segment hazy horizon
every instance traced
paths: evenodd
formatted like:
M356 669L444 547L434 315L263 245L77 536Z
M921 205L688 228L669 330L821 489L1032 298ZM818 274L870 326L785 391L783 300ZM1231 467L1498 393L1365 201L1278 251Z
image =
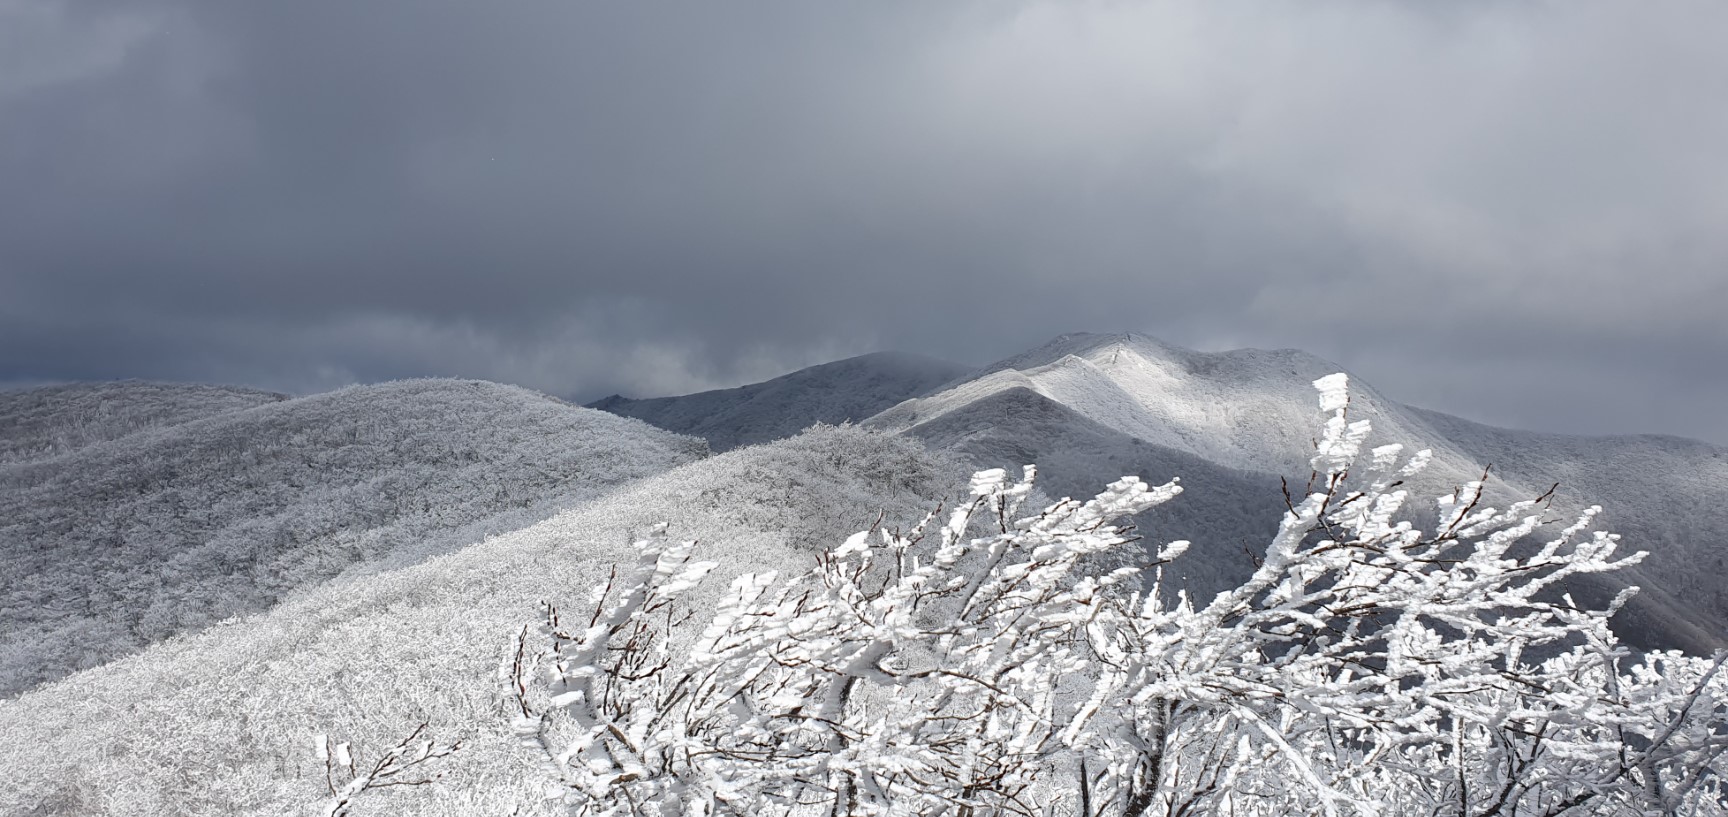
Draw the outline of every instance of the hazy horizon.
M297 393L416 375L478 377L572 396L676 394L751 382L860 353L892 348L981 365L1067 332L1134 329L1192 349L1296 347L1334 361L1402 401L1501 425L1578 433L1673 433L1728 444L1728 232L1728 110L1716 102L1728 77L1728 7L1582 3L1256 2L741 4L696 8L666 4L286 3L21 0L0 14L0 383L136 378L254 385Z

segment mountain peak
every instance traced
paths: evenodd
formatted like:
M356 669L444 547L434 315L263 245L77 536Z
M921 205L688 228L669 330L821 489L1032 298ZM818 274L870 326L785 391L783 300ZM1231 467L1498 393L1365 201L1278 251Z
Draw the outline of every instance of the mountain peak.
M872 423L897 430L924 421L1001 389L1024 386L1120 433L1183 451L1230 467L1266 472L1296 472L1305 467L1305 453L1315 414L1312 381L1339 370L1335 364L1297 350L1240 349L1222 352L1197 352L1139 333L1067 333L1031 350L987 366L963 383L955 384L878 416ZM1386 413L1378 409L1384 401L1358 384L1363 409L1371 416Z

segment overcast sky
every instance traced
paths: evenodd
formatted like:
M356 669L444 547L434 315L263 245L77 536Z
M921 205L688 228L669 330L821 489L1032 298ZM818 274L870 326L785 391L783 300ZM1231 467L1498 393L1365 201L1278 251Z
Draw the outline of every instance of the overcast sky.
M678 3L558 0L0 0L0 382L134 377L244 383L300 392L405 376L451 375L501 379L584 400L613 392L645 396L737 384L869 350L899 349L983 365L1067 332L1137 330L1192 348L1299 347L1341 363L1393 398L1499 424L1579 432L1667 432L1728 444L1728 4L1717 2L1036 2Z

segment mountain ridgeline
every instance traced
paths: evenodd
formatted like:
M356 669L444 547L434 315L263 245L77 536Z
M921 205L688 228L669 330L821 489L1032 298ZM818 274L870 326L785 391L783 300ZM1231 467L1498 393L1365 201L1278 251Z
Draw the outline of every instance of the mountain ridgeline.
M232 616L261 611L295 590L356 569L406 564L538 521L577 502L707 454L705 444L631 420L582 409L524 389L479 381L421 380L355 387L293 400L211 390L203 410L161 408L188 401L189 393L152 384L124 383L82 389L77 401L81 445L67 445L64 423L37 423L36 442L14 427L14 451L59 452L0 465L0 557L9 576L0 590L0 694L12 693ZM42 398L25 393L0 402L40 405ZM103 427L84 418L125 418Z
M613 396L585 408L512 386L462 380L403 380L299 398L242 389L126 382L0 392L0 745L25 748L0 754L0 815L310 814L331 794L310 736L327 734L370 764L420 723L424 740L463 740L446 785L394 787L377 814L540 813L547 790L531 780L506 683L518 642L545 600L585 615L616 564L637 558L629 544L662 522L718 571L692 598L697 616L710 612L732 576L751 571L799 571L854 532L878 525L904 530L931 509L964 497L972 470L1037 464L1037 502L1090 495L1125 474L1157 484L1179 476L1184 493L1133 520L1149 548L1186 538L1189 551L1161 569L1159 590L1203 601L1249 576L1286 511L1286 491L1303 492L1319 422L1313 381L1340 368L1299 351L1196 353L1138 335L1072 335L980 369L902 354L865 355L735 389L639 400ZM1705 652L1723 646L1728 600L1728 450L1672 437L1589 438L1500 429L1396 403L1361 381L1350 382L1349 414L1375 424L1371 445L1394 442L1433 451L1432 467L1408 486L1418 524L1434 519L1434 498L1494 467L1485 495L1496 504L1538 496L1559 480L1552 516L1565 521L1586 502L1604 506L1599 526L1625 534L1625 549L1650 551L1643 565L1568 585L1586 606L1599 606L1629 583L1642 589L1614 624L1633 645Z
M912 395L864 420L866 427L917 438L934 448L955 452L979 468L1037 464L1046 494L1083 496L1119 475L1132 474L1157 483L1180 476L1186 494L1137 522L1150 541L1190 539L1195 549L1169 570L1182 586L1202 598L1241 581L1253 568L1253 553L1275 529L1285 504L1280 479L1298 489L1305 484L1316 425L1312 381L1342 367L1296 349L1196 352L1131 334L1071 334ZM1650 551L1645 563L1615 575L1582 579L1566 589L1601 604L1628 583L1641 590L1616 621L1623 638L1643 648L1669 647L1708 652L1728 639L1728 450L1691 440L1657 436L1593 438L1495 428L1394 402L1360 379L1351 381L1351 416L1373 422L1375 443L1394 442L1434 452L1431 466L1411 486L1413 512L1433 511L1431 501L1492 468L1485 495L1498 504L1541 496L1556 481L1555 517L1568 517L1589 503L1603 506L1598 525L1624 535L1625 548ZM656 400L656 416L636 415L678 431L730 441L738 428L767 429L797 425L772 405L750 398L763 385ZM828 365L866 382L881 382L878 360L869 356ZM844 405L843 389L831 383L824 388L825 402ZM797 382L797 373L773 382Z
M716 452L788 437L814 424L838 425L847 422L860 422L911 397L915 397L969 372L966 366L910 354L886 352L870 354L808 368L761 383L676 397L634 399L613 395L592 403L588 407L642 420L668 430L703 437Z

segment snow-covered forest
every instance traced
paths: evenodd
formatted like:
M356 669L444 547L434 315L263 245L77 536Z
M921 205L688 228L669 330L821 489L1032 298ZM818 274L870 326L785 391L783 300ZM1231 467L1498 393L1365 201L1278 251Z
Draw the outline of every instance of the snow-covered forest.
M0 814L828 814L1672 814L1723 815L1728 684L1715 643L1659 617L1617 629L1647 589L1650 546L1603 532L1614 513L1523 482L1599 451L1578 440L1484 429L1513 480L1488 481L1454 435L1425 439L1403 408L1335 375L1289 390L1267 372L1227 373L1200 404L1228 412L1242 385L1299 400L1232 445L1235 460L1122 433L1145 393L1114 403L1040 382L1046 363L1019 361L935 385L885 372L855 399L879 404L883 383L903 383L902 402L856 426L824 427L712 456L705 441L490 383L423 380L169 414L123 406L164 392L123 383L80 415L161 417L92 428L85 442L43 453L0 467L13 513L4 533L28 580L7 585L13 696L0 704L0 754ZM1673 456L1673 442L1623 437L1605 448L1617 458ZM758 429L786 423L784 394L731 415ZM1708 626L1707 596L1652 605ZM1094 335L1089 347L1121 366L1133 344ZM822 410L855 413L840 378ZM708 395L690 418L722 414L726 397ZM90 530L117 530L124 547L79 538ZM1309 425L1309 442L1271 419ZM1084 368L1071 347L1050 362Z
M1728 2L1338 0L688 3L374 0L0 0L0 817L1728 817Z
M389 790L359 813L546 813L543 783L523 773L531 769L510 730L507 667L518 634L542 600L564 599L603 579L610 564L634 558L630 542L659 523L673 519L677 535L708 541L726 563L714 578L722 582L740 572L806 564L822 549L883 516L908 519L964 479L964 468L905 439L851 429L830 428L677 466L531 525L398 569L328 581L289 596L264 612L234 619L0 701L0 743L29 750L0 752L0 814L111 815L165 814L236 815L315 814L330 796L313 736L350 743L361 761L373 760L423 722L428 738L466 743L448 765L447 785Z
M1728 803L1728 677L1720 672L1728 655L1631 654L1606 625L1624 599L1595 610L1552 592L1567 576L1616 570L1646 555L1621 553L1617 536L1590 529L1597 509L1557 520L1546 495L1494 509L1476 481L1440 498L1431 530L1398 519L1410 493L1399 488L1433 461L1429 449L1406 456L1398 443L1367 448L1371 423L1348 420L1344 377L1317 380L1329 419L1316 444L1310 483L1298 492L1249 580L1208 600L1166 591L1155 577L1189 550L1182 540L1145 550L1135 564L1100 573L1083 569L1089 558L1138 541L1109 522L1172 502L1182 489L1124 477L1089 502L1070 500L1023 512L1035 472L1014 483L999 469L974 475L969 499L905 528L873 526L831 549L810 571L782 581L776 572L739 575L705 622L680 616L678 601L718 566L657 530L578 612L548 605L538 628L524 628L512 672L516 732L540 757L553 794L575 814L1243 814L1720 814ZM336 793L330 812L344 813L381 778L358 774ZM1143 595L1134 577L1149 569L1155 578ZM430 742L414 758L438 760Z
M485 382L405 381L289 400L226 390L196 390L130 383L0 396L7 415L45 418L10 426L16 439L56 440L52 452L0 465L0 555L11 575L0 591L0 694L12 693L240 614L262 611L294 590L352 571L403 565L520 527L616 487L702 456L705 445L629 420L585 411L525 390Z

